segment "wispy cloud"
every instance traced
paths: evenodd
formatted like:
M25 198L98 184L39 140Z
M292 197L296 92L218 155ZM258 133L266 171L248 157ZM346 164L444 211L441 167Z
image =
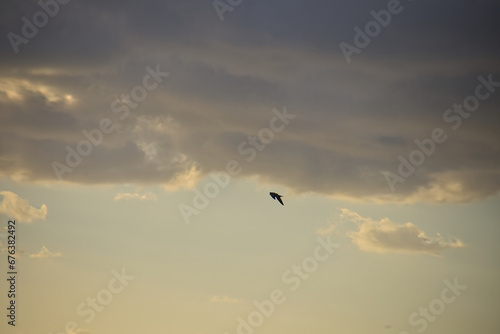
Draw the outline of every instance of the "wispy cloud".
M211 303L212 302L217 303L239 303L243 301L242 299L238 299L230 297L226 295L215 295L210 298Z
M392 221L388 218L383 218L379 220L374 220L370 218L364 217L355 212L342 208L341 219L355 223L357 227L357 231L347 233L355 245L360 249L367 252L386 253L422 253L437 256L444 250L464 247L464 245L460 240L456 239L449 241L444 240L442 236L438 234L433 238L429 237L415 225L409 222L401 224Z
M316 232L318 235L325 236L330 234L334 232L335 230L335 225L332 223L331 222L328 226L322 227L317 228Z
M72 330L70 329L68 332L68 334L91 334L92 332L88 330L79 328Z
M58 257L62 256L62 253L53 251L49 251L46 246L42 246L39 252L32 254L29 255L30 258L35 258L42 259L47 258Z
M138 193L118 193L114 198L115 201L128 200L150 201L156 201L157 199L156 195L151 192L147 192L149 193L142 193L144 194Z
M3 197L3 200L0 204L0 212L17 221L26 223L30 223L34 220L40 219L43 220L46 218L47 212L47 208L45 204L44 204L38 209L29 205L28 201L19 197L18 195L12 192L8 191L1 191L0 193Z

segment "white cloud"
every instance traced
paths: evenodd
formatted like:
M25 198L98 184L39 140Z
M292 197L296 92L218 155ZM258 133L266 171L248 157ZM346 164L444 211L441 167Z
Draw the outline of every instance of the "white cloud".
M40 219L45 220L47 213L47 208L45 204L44 204L38 209L29 205L28 201L19 197L18 195L12 192L8 191L1 191L0 193L3 197L3 200L0 204L0 212L17 221L21 222L30 223L34 220Z
M243 301L242 299L238 299L230 297L226 295L215 295L210 298L211 303L212 302L219 303L239 303Z
M118 193L114 198L115 201L126 200L130 200L151 201L156 201L157 199L156 195L151 192L147 192L149 193L142 193L144 194L136 193Z
M41 259L45 258L58 257L62 256L62 253L58 252L54 252L50 251L44 246L43 245L38 253L30 254L29 257L32 258L37 258Z
M355 223L358 229L354 232L349 232L348 235L356 246L360 249L367 252L386 253L421 253L439 256L442 250L465 247L463 243L457 239L450 241L444 240L441 235L437 234L434 238L429 237L415 225L409 222L402 224L398 224L387 218L376 220L362 216L355 212L346 209L342 209L341 218L349 221Z

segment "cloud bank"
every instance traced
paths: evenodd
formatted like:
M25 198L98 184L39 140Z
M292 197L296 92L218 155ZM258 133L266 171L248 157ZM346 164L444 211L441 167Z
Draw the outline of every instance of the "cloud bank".
M500 189L499 120L500 93L494 84L489 97L454 130L443 118L444 112L474 92L478 76L492 76L494 82L500 82L499 48L495 32L500 29L499 4L485 0L479 5L468 1L412 2L348 65L338 45L343 41L351 43L354 35L353 27L364 25L371 10L380 10L374 2L345 3L281 1L266 4L246 3L221 22L210 1L180 2L176 1L73 2L63 7L41 32L15 54L6 39L0 48L0 175L19 181L60 182L53 168L53 161L69 166L62 181L83 184L162 184L169 192L183 187L190 188L210 173L224 170L227 162L234 159L244 163L245 156L238 152L237 145L268 124L274 108L286 108L298 117L266 147L237 177L254 177L262 182L282 185L297 193L312 192L340 198L386 202L468 202L497 195ZM399 155L406 157L416 148L415 140L428 138L435 127L441 127L449 138L392 193L382 171L397 171ZM16 4L0 4L2 31L21 33L21 18L39 9L36 4ZM170 73L142 98L140 87L154 84L152 79L144 81L148 66ZM68 155L79 150L87 153L74 168L67 164ZM97 132L103 119L111 120L113 131L102 134L102 142ZM98 145L84 146L90 132ZM472 14L480 24L463 26Z

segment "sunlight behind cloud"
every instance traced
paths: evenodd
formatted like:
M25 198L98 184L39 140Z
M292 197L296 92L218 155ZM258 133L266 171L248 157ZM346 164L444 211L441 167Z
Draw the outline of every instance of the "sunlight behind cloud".
M164 185L164 189L168 191L176 191L183 188L188 189L193 189L201 178L201 172L193 165L190 169L182 173L176 175L169 183Z
M77 101L72 95L59 92L53 87L47 84L42 84L23 79L15 78L4 78L0 80L0 102L7 102L11 101L16 102L23 102L29 94L33 94L42 96L50 103L56 103L61 102L69 104L73 104Z

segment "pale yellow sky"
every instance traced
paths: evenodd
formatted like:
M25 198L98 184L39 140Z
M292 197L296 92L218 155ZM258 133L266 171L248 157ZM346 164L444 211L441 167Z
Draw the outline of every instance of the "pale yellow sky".
M2 327L10 333L59 333L77 324L81 333L135 333L141 331L198 333L246 333L239 319L262 326L252 328L257 333L302 333L308 330L318 332L337 330L349 333L415 333L426 326L425 333L467 333L481 320L483 328L493 330L498 325L490 310L497 308L500 291L496 285L498 245L494 237L497 233L498 199L465 205L449 205L445 208L428 205L381 205L346 202L316 196L288 194L284 188L284 208L269 197L266 190L269 185L237 181L212 200L204 213L188 226L176 207L189 197L191 191L168 193L157 187L142 188L139 193L149 194L150 200L135 198L115 200L117 193L135 193L134 187L110 187L43 186L21 185L3 179L2 188L17 194L36 210L46 205L47 215L28 223L18 223L18 247L23 253L18 259L19 272L18 325L14 330L3 323ZM401 228L410 222L428 237L427 244L442 234L442 244L458 238L465 247L440 250L437 256L410 249L381 253L360 249L350 233L361 233L362 229L383 221L384 216ZM440 311L443 290L456 279L461 289L453 302L443 304L445 309L431 323L418 313L421 307ZM391 234L378 231L382 246L388 247ZM270 315L261 321L255 303ZM46 257L31 257L43 248L47 248ZM445 300L453 299L453 291L444 292ZM475 224L470 224L479 214L482 219ZM4 210L2 217L6 222L8 217ZM6 244L3 232L2 245Z

